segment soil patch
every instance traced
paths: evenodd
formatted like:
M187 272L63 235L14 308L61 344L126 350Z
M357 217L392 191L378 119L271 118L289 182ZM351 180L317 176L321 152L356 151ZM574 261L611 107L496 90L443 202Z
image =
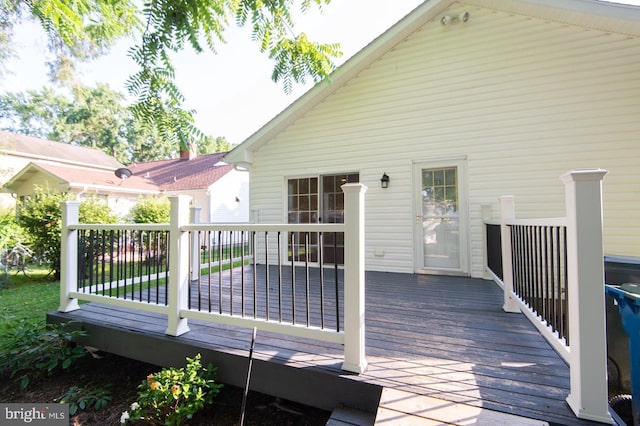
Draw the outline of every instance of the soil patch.
M9 403L48 403L59 402L72 386L94 389L103 388L110 389L112 399L107 407L97 410L90 410L79 412L70 419L70 425L119 425L122 412L127 411L130 405L137 397L137 387L148 375L161 369L157 366L109 354L101 354L102 358L98 359L87 357L77 361L67 370L33 380L26 391L20 391L18 385L11 379L0 377L0 402ZM325 425L330 416L329 412L255 392L249 392L245 416L245 425L312 426ZM239 425L240 419L243 390L236 387L225 385L215 399L213 403L195 415L190 424L194 426L224 426Z

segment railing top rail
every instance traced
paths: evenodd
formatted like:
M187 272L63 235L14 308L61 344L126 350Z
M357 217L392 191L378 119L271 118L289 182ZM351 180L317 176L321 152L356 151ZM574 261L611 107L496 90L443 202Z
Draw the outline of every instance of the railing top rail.
M167 223L158 224L120 223L113 224L81 224L69 225L67 229L78 230L130 230L153 231L169 231L171 226Z
M276 232L280 231L287 232L345 232L345 225L340 223L308 224L227 224L205 223L198 224L193 224L185 225L180 228L184 231L247 231L270 232Z
M483 221L485 225L501 225L501 221L498 219L488 219Z
M181 231L233 231L284 232L345 232L345 225L340 223L310 224L258 224L242 223L228 224L206 223L183 225ZM170 224L140 224L118 223L116 224L81 224L71 225L67 228L74 230L97 230L101 231L120 230L159 231L166 231L170 230Z
M567 217L557 217L555 218L527 219L509 219L505 221L505 225L528 226L567 226Z

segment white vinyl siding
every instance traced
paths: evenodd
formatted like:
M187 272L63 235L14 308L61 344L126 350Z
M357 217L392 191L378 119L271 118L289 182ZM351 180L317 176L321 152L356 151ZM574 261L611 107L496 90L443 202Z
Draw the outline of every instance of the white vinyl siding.
M640 40L633 37L459 4L447 14L469 11L471 17L468 23L443 27L436 18L394 48L254 153L251 169L251 210L259 212L259 222L285 221L286 182L284 176L339 173L345 170L359 170L361 182L370 188L366 193L366 269L412 273L414 269L414 185L411 166L416 162L434 163L456 159L467 160L470 230L471 276L483 275L481 205L489 204L497 219L499 195L516 195L516 214L520 217L551 217L564 215L564 188L558 177L571 169L602 168L610 171L604 180L605 254L640 256L640 171ZM385 171L392 178L388 189L380 188L380 178Z

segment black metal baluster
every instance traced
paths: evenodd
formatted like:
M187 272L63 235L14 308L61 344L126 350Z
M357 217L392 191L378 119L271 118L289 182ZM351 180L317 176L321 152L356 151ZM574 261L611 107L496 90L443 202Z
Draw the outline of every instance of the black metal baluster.
M306 325L309 326L310 324L310 295L309 297L310 289L310 283L309 262L310 240L310 233L306 231L305 236L305 291L306 321Z
M265 231L264 237L265 251L265 294L266 300L265 304L266 310L266 315L265 317L268 322L269 318L269 313L270 305L269 300L270 294L269 289L270 281L269 283L270 278L269 271L269 252L268 235L268 231Z
M230 315L233 315L233 257L233 231L228 231L228 246L229 268L229 280L230 302Z
M338 270L337 245L337 233L334 233L334 264L335 286L335 295L336 317L336 331L340 332L341 327L340 320L340 314L339 291L339 281L338 276L339 268Z
M244 229L241 233L241 291L241 314L243 318L245 315L245 232Z
M223 300L222 291L222 232L220 229L218 232L217 249L218 271L218 311L221 315L223 311L222 306L222 298Z
M295 242L295 233L292 232L291 235L291 271L292 281L291 285L292 297L292 324L296 325L296 300L295 287L296 287L295 283L296 279L295 268L295 255L296 251Z
M207 276L208 298L208 312L212 312L212 305L211 301L212 297L211 283L212 267L213 257L212 259L211 234L210 230L206 232L206 237L207 239L205 244L205 248L207 252L207 257L208 271Z
M258 275L257 266L257 232L253 231L252 235L253 255L253 318L255 319L257 316L257 273Z
M324 252L323 233L318 233L318 257L320 280L320 316L321 328L324 329L325 327L324 298Z
M282 322L282 283L283 285L282 276L282 256L281 237L281 233L279 230L277 233L277 241L278 263L278 314L279 322Z

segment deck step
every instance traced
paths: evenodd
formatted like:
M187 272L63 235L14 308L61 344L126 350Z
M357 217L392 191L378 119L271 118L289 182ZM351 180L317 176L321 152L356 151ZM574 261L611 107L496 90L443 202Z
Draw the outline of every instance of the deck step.
M547 422L517 416L463 404L448 401L388 388L384 388L375 421L375 425L386 426L396 425L409 426L456 425L481 425L494 426L498 425L511 426L549 426Z
M365 411L343 406L338 406L333 411L331 416L325 426L373 426L375 423L375 413Z

